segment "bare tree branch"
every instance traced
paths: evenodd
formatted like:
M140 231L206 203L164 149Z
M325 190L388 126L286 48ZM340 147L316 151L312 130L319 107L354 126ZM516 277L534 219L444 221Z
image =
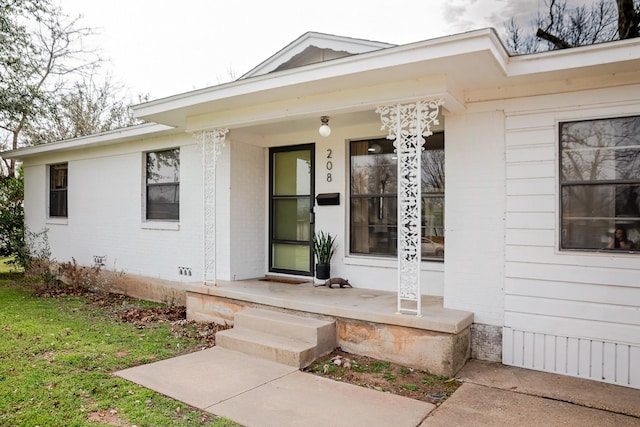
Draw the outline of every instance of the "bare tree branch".
M567 8L567 0L545 0L546 11L543 15L539 13L533 21L533 31L529 34L523 33L518 25L511 20L505 27L507 36L507 46L515 53L529 53L553 49L563 49L580 46L639 36L640 20L640 0L595 0L589 5L584 4L571 8Z
M565 41L549 33L541 28L539 28L536 33L536 36L545 40L549 42L554 45L558 49L562 49L569 48L573 47Z

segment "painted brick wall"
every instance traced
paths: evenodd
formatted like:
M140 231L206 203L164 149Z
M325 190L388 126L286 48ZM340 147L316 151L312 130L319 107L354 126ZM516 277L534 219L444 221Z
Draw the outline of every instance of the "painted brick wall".
M259 277L265 274L267 261L266 242L267 219L266 212L267 196L266 177L267 173L265 163L267 149L236 141L231 141L231 190L230 194L231 232L230 250L232 255L230 280L238 280Z
M199 153L193 139L187 133L175 136L144 140L132 144L83 151L81 155L73 152L61 153L33 162L27 161L25 166L28 171L25 187L27 214L26 225L34 231L47 227L53 257L59 261L69 261L73 256L79 264L92 265L94 256L106 256L106 269L176 281L199 281L201 276L202 240L201 166ZM181 197L180 221L171 223L144 220L144 152L180 146L181 173L180 178ZM68 217L65 221L47 219L47 164L68 162ZM178 274L180 266L191 270L191 276Z

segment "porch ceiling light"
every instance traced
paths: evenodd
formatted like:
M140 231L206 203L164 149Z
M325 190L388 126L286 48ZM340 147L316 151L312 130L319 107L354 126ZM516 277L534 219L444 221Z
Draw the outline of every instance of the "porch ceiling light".
M331 133L331 129L328 124L329 120L329 116L321 116L320 120L322 124L319 128L319 134L323 137L328 137Z

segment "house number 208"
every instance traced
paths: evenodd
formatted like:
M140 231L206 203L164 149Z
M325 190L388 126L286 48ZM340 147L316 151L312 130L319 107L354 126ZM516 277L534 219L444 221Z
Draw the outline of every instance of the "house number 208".
M332 161L329 159L332 159L332 151L331 149L327 149L327 159L325 166L327 171L331 171L333 166ZM332 176L331 172L327 172L326 177L326 181L328 182L332 182Z

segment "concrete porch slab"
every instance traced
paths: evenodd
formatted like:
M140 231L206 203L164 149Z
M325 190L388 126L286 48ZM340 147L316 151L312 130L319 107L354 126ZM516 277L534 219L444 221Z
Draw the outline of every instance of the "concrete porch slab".
M443 308L443 297L422 295L422 317L408 314L397 314L397 293L361 288L340 288L314 287L311 281L296 285L274 282L261 281L257 280L227 281L218 281L215 287L196 284L186 285L187 294L194 293L220 297L304 312L390 325L395 325L451 334L455 334L464 330L473 323L473 313L464 311ZM194 308L190 316L196 321L202 315L209 321L206 313L200 312ZM228 317L222 320L233 322L233 312Z
M422 300L422 317L396 313L397 305L396 293L360 288L338 288L314 287L312 282L295 285L291 284L253 280L227 282L221 281L215 286L190 285L187 290L187 318L191 320L233 324L236 313L251 308L263 308L336 322L337 345L347 352L389 361L413 368L425 370L438 375L454 376L470 356L470 326L473 321L473 313L443 308L442 297L424 296Z

